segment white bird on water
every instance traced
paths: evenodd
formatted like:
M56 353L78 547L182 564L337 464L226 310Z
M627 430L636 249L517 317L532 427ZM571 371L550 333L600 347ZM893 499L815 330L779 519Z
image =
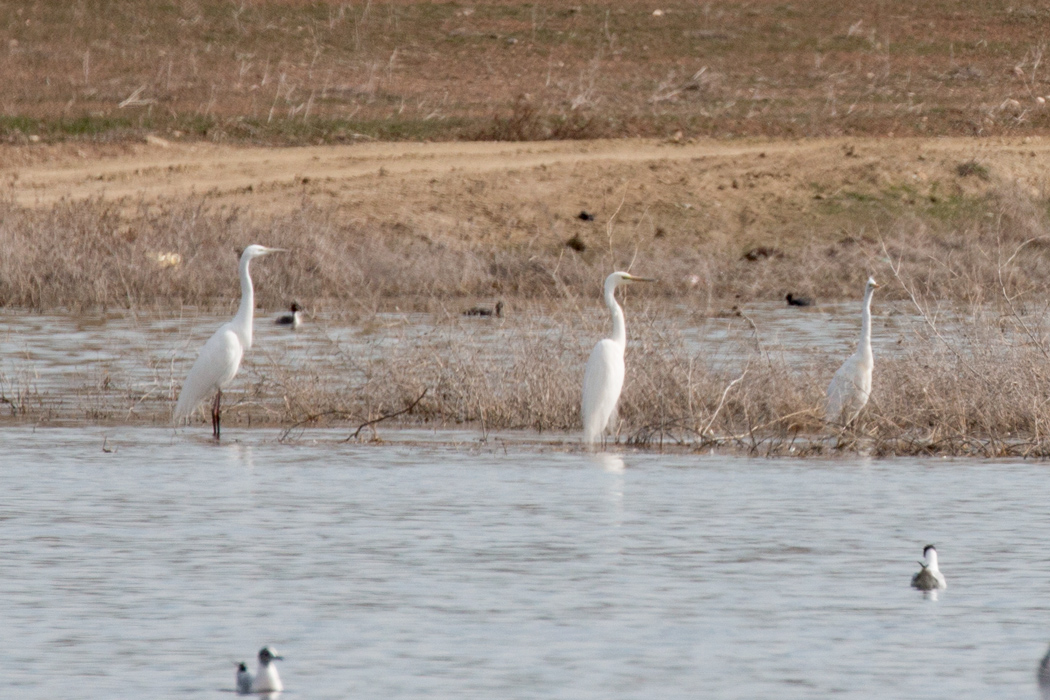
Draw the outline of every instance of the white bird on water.
M939 571L937 553L934 545L930 544L925 547L923 551L925 562L920 562L921 570L914 575L912 579L912 586L923 591L932 591L946 588L946 580L942 573Z
M220 409L222 390L236 375L245 351L251 348L252 342L254 307L254 291L249 272L249 264L252 259L275 252L286 252L281 249L270 248L259 245L249 245L243 252L240 259L239 270L242 297L239 308L232 320L222 325L205 344L183 384L174 413L174 419L176 426L187 419L206 398L215 393L212 414L213 437L220 438Z
M872 386L873 358L871 343L871 301L874 290L880 286L869 276L865 289L862 316L862 330L857 349L842 365L835 373L827 389L827 400L826 417L827 421L844 427L854 420L868 401Z
M618 271L610 274L604 282L604 299L611 315L613 326L612 336L598 342L594 347L587 362L583 385L581 414L583 423L583 441L589 445L604 439L605 435L616 423L617 405L625 378L625 367L624 356L626 344L625 315L615 299L616 287L636 282L650 282L656 280L633 276L626 272Z
M274 660L284 660L272 647L266 646L261 649L258 654L259 665L255 675L251 674L243 662L239 663L236 677L237 683L237 691L239 694L281 692L283 688Z

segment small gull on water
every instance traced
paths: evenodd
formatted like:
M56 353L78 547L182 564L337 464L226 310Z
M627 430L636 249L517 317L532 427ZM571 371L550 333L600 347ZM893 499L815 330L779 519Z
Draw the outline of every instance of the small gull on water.
M274 660L284 660L272 647L265 646L258 653L259 666L255 674L251 674L243 662L239 663L236 677L237 683L237 692L241 694L279 692L283 690L283 685L281 681Z
M920 562L921 570L912 577L912 586L923 591L931 591L946 588L946 580L942 573L939 571L937 553L933 544L926 546L923 552L926 562Z
M247 665L243 662L239 662L236 676L237 684L237 692L240 694L248 694L252 692L253 675L247 670Z

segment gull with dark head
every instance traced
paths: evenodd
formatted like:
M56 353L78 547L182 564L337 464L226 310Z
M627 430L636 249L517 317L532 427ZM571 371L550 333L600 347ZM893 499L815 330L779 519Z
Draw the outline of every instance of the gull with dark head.
M241 694L260 693L274 693L283 691L283 686L274 661L284 659L271 646L265 646L258 653L258 668L254 675L249 672L243 662L239 663L236 677L237 685L237 692Z
M934 545L930 544L925 547L923 551L925 562L920 562L921 570L914 575L912 579L912 586L920 590L927 591L933 591L946 588L946 581L944 576L939 570L937 552Z
M239 661L236 675L237 691L240 694L248 694L252 692L253 675L249 672L245 663Z

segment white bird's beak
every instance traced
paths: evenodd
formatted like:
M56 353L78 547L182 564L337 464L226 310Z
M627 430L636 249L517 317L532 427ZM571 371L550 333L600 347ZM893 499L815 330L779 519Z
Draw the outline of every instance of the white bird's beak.
M628 274L623 278L626 280L632 282L656 282L657 280L653 278L649 278L633 276Z

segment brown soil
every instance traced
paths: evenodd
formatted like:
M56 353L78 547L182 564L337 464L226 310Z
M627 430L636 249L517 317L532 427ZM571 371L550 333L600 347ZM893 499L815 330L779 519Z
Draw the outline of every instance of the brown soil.
M293 148L234 147L160 142L103 148L83 144L6 148L0 169L5 195L24 208L48 208L65 199L173 202L206 198L211 205L242 208L259 215L281 214L311 204L326 210L335 208L343 218L389 231L423 233L441 227L466 242L487 246L516 246L539 238L568 239L575 235L590 246L622 245L653 237L697 243L720 237L742 246L765 245L788 249L804 243L833 220L874 202L918 209L946 201L979 197L991 188L1011 185L1038 200L1050 181L1050 139L1031 137L1011 139L839 139L672 142L648 140L517 143L393 143ZM594 222L581 221L581 210L596 215ZM964 163L976 164L970 171L959 170Z
M691 0L554 1L538 3L480 0L471 3L419 1L184 0L172 3L112 2L99 7L77 3L10 3L0 15L0 46L5 78L0 84L0 139L15 143L62 140L120 142L154 134L177 140L296 145L351 142L363 138L389 140L530 140L614 137L668 137L680 130L694 137L963 136L1050 134L1050 84L1044 58L1048 9L1039 3L882 0L876 3L830 3L825 0L695 2Z

